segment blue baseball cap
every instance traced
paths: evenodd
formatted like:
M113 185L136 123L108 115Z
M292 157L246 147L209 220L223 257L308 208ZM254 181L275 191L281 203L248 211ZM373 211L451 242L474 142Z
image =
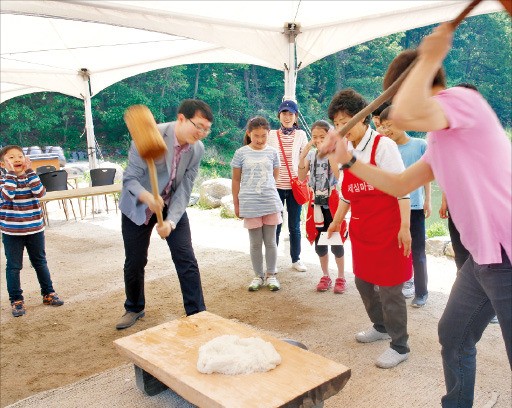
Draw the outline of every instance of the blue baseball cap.
M280 105L278 111L280 113L284 111L288 111L294 114L297 114L299 110L297 103L291 100L284 100Z

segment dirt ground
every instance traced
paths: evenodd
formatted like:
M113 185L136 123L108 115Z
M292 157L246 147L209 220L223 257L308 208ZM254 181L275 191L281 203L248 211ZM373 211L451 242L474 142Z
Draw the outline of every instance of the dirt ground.
M278 267L282 290L278 292L263 290L251 294L246 288L252 276L247 232L240 221L220 218L218 210L201 210L193 207L188 209L195 251L200 265L207 308L210 312L246 323L281 337L301 341L313 352L341 363L352 369L351 378L343 390L325 402L325 407L438 407L444 388L439 345L437 339L437 323L443 311L455 274L454 261L447 258L428 257L430 299L423 309L408 308L411 355L408 361L391 370L378 369L373 362L387 347L387 341L361 345L354 341L354 334L370 325L353 281L350 258L350 242L346 246L347 293L340 295L315 292L315 286L321 274L314 248L304 239L302 257L308 267L305 274L291 270L286 239L280 244ZM42 391L57 388L127 363L113 347L113 340L181 317L184 312L177 278L166 244L155 235L152 240L146 280L146 317L127 330L117 331L114 326L123 312L124 289L122 268L124 257L120 228L120 215L102 213L93 218L89 213L83 221L65 221L56 201L49 204L51 226L46 229L46 250L55 288L66 304L58 308L43 306L35 273L26 257L21 277L28 314L17 319L11 316L5 281L5 260L3 247L1 251L1 268L0 407L5 406ZM478 365L475 407L511 407L511 376L499 325L489 325L478 346ZM331 259L331 272L335 262Z

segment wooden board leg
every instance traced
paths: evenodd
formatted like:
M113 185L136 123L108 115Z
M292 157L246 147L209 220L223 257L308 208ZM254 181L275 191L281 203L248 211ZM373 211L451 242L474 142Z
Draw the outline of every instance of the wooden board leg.
M158 394L168 389L168 387L153 376L147 372L136 365L134 365L136 382L137 387L148 395L153 396Z
M281 407L286 408L304 407L313 408L322 408L324 405L324 401L336 394L345 386L349 379L345 376L341 375L297 397Z

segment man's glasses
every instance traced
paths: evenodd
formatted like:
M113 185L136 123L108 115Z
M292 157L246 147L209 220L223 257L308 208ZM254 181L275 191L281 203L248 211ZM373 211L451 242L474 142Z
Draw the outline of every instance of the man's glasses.
M209 135L211 132L211 130L210 129L206 129L200 126L199 126L192 121L192 120L187 118L199 132L200 132L205 136Z

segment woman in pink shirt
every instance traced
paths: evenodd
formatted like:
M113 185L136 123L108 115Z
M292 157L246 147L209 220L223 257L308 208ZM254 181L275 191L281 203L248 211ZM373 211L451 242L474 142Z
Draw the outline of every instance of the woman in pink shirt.
M445 193L450 206L450 213L460 233L462 242L471 255L458 273L438 328L447 394L441 400L443 407L469 407L473 405L476 364L476 345L496 311L511 366L512 330L512 208L512 155L511 144L491 107L477 91L460 87L446 89L442 63L451 46L453 31L450 23L442 24L423 40L417 51L404 51L393 60L384 79L384 88L388 88L416 57L416 63L393 99L392 117L397 127L405 130L428 131L427 150L423 158L400 174L392 174L354 160L345 143L333 133L322 146L322 153L332 152L339 163L349 164L353 174L389 194L401 196L435 179Z

